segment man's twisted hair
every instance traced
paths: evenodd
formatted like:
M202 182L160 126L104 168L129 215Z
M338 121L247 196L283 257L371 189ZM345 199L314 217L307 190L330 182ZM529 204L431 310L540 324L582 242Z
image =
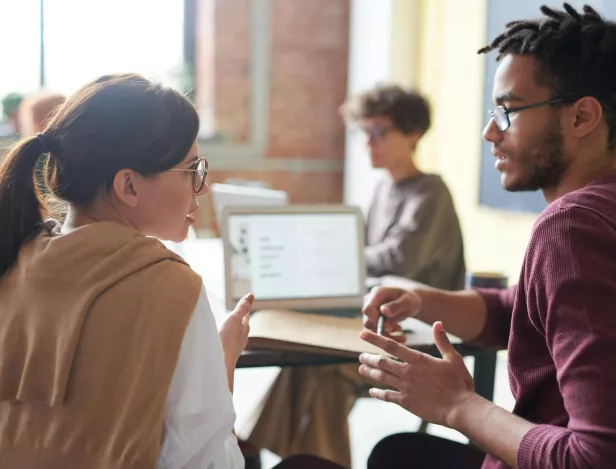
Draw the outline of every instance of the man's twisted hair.
M535 20L519 20L508 23L505 31L494 39L491 44L479 50L480 54L498 50L498 60L507 55L530 55L536 58L538 65L535 75L537 85L549 87L553 97L570 96L592 96L601 103L609 130L609 148L616 146L616 23L605 20L591 6L585 5L582 14L565 2L562 10L557 10L544 5L540 9L544 16Z

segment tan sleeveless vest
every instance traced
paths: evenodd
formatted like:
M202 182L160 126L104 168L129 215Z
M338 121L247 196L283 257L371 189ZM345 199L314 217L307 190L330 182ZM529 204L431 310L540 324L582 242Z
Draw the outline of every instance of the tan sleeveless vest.
M179 258L158 241L116 223L102 222L86 226L64 235L51 228L24 245L14 266L0 281L0 468L23 469L29 468L52 469L80 468L97 469L152 469L157 465L166 397L176 364L183 336L201 290L201 279Z

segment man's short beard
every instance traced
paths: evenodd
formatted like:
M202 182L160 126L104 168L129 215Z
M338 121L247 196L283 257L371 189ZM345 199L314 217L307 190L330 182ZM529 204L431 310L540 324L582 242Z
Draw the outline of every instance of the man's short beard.
M559 122L555 121L551 121L546 130L546 133L542 140L532 149L527 148L522 151L519 162L523 168L527 168L525 179L514 186L506 187L509 192L532 191L551 189L559 185L565 172L568 170L570 163L564 152L564 140Z

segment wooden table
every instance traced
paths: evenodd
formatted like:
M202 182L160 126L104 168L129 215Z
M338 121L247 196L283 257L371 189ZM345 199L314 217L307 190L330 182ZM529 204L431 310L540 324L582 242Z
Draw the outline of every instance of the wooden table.
M186 241L176 249L203 279L214 314L218 323L222 321L228 312L225 306L224 283L224 259L221 239L200 239ZM348 363L357 363L357 359L301 352L273 350L245 350L238 363L238 368L263 367L276 366L280 367L293 366L313 366ZM485 398L493 401L496 363L496 352L457 342L454 347L464 356L473 356L475 360L474 367L474 379L476 392ZM432 339L430 327L416 320L411 327L416 331L407 345L415 349L436 356L440 355ZM386 284L397 284L403 287L408 281L391 277L386 277Z

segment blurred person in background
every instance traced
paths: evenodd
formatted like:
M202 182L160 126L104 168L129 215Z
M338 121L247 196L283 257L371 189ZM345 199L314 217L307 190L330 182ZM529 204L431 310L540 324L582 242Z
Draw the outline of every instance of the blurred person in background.
M390 275L403 277L445 290L458 290L464 287L466 273L462 235L454 204L448 188L440 176L421 172L415 160L416 147L430 127L431 119L428 100L419 93L389 83L352 96L341 106L341 113L354 132L364 138L373 168L384 170L377 186L366 218L366 238L365 255L368 277L381 277ZM317 455L347 467L351 464L348 416L358 396L372 384L358 373L356 365L283 368L272 387L265 403L259 403L246 427L237 430L249 441L241 443L252 467L258 467L258 448L266 448L282 457L303 453Z
M42 131L47 120L52 116L52 112L60 106L66 100L65 96L57 93L45 92L26 97L21 101L18 112L18 132L21 137L28 137L33 136Z

